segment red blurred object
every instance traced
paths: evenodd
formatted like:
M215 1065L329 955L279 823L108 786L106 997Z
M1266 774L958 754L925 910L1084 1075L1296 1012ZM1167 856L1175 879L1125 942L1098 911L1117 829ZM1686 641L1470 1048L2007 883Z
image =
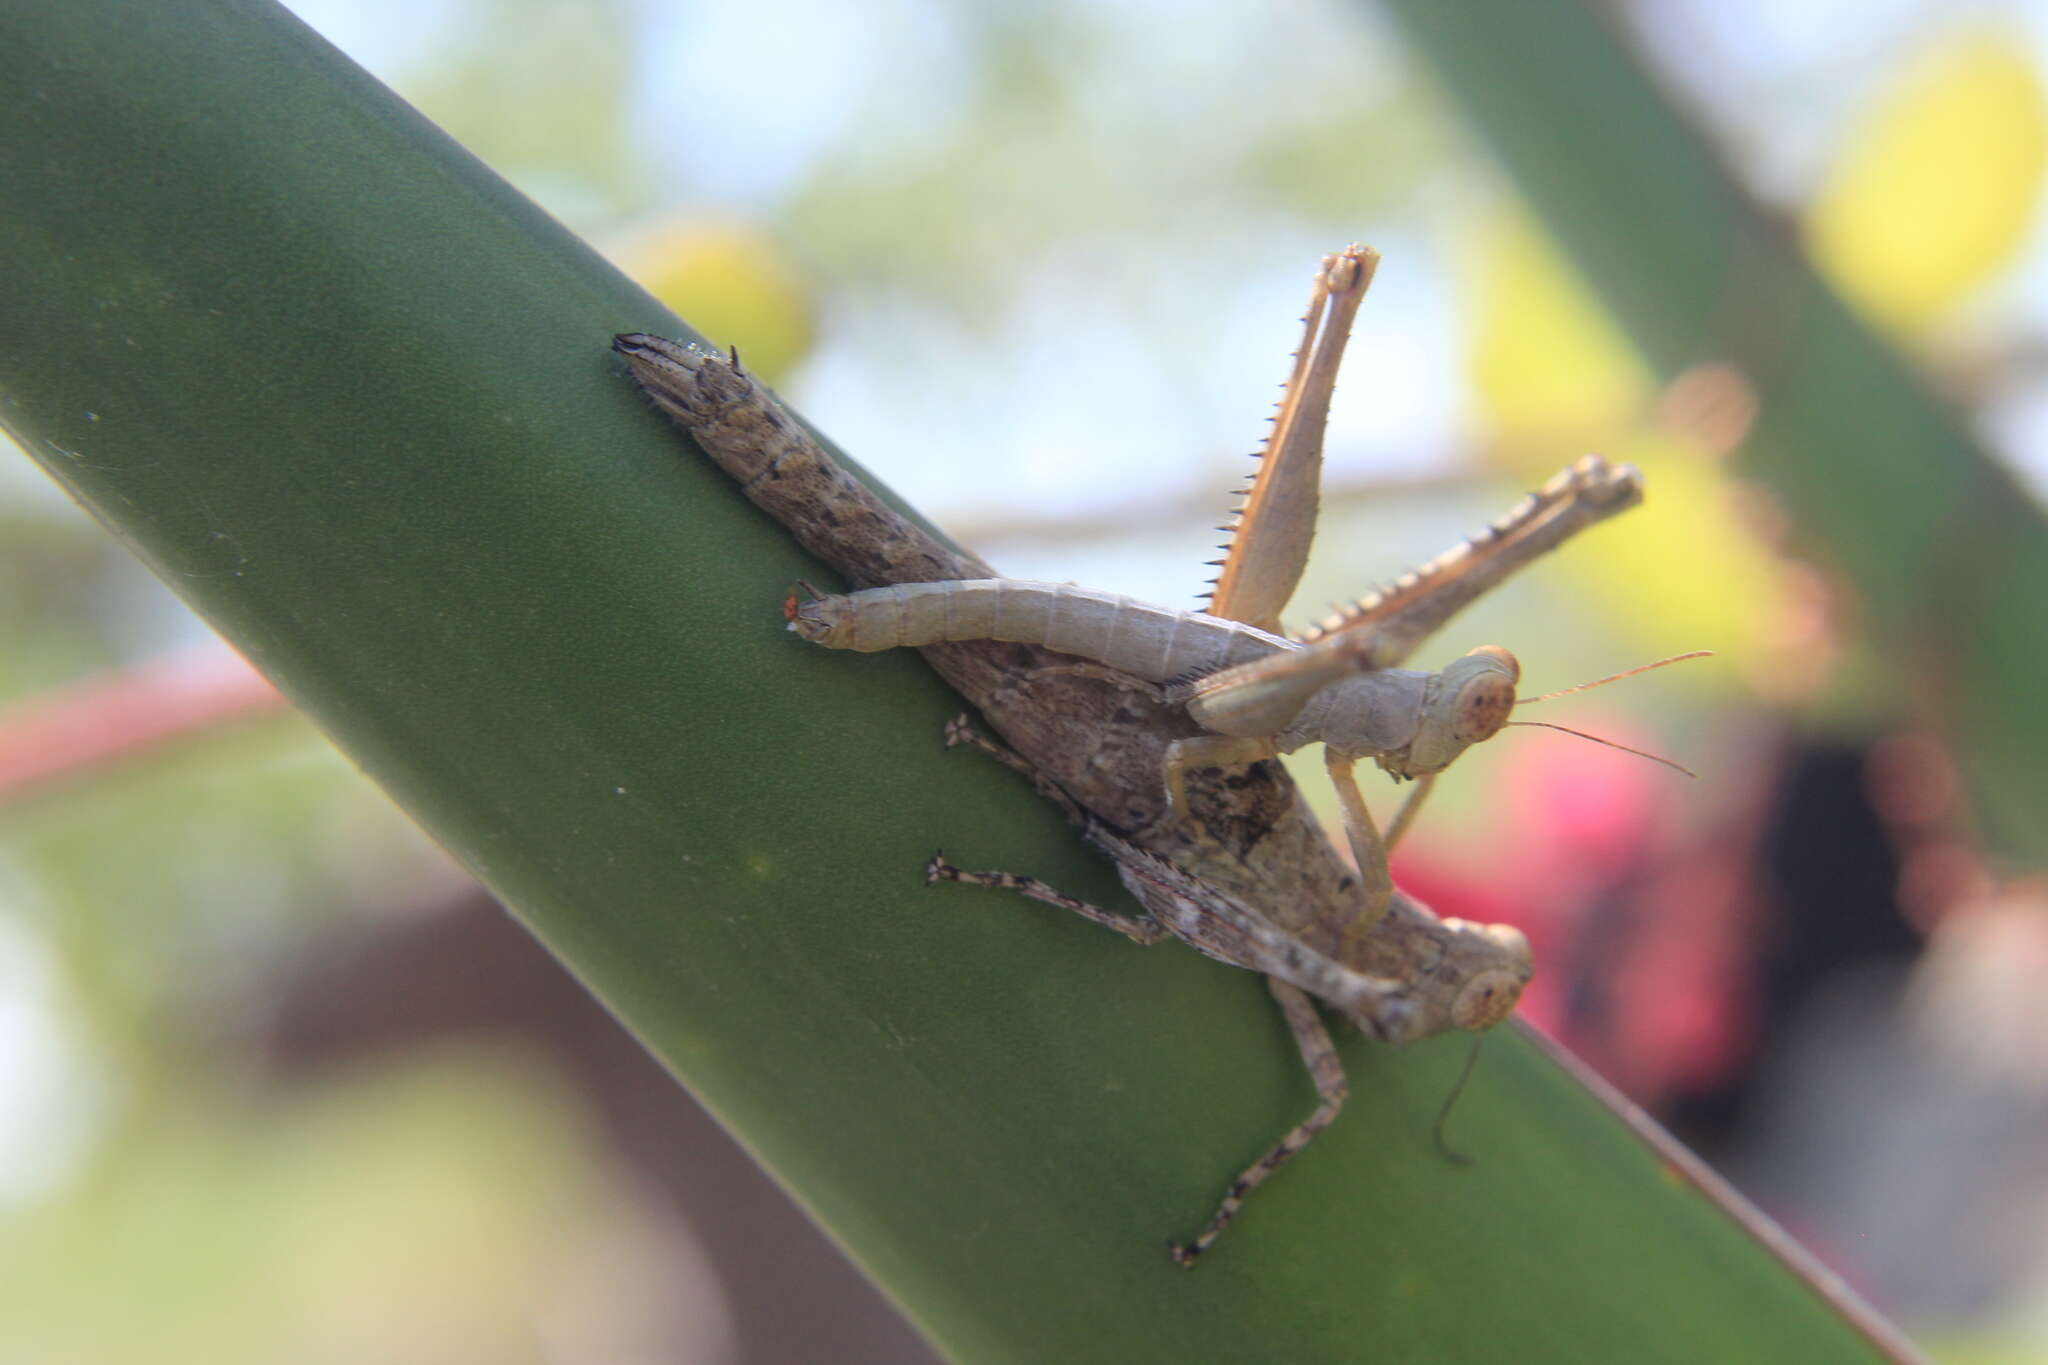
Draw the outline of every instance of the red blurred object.
M1688 841L1674 819L1682 780L1631 755L1554 734L1518 739L1504 781L1504 828L1481 862L1456 866L1425 843L1404 850L1395 863L1396 880L1443 915L1514 924L1529 935L1539 969L1523 1002L1523 1017L1577 1053L1637 1102L1653 1108L1674 1095L1714 1088L1743 1065L1753 1036L1746 1008L1753 906L1746 827ZM1637 738L1612 719L1590 723L1593 732L1635 746Z
M241 657L217 644L148 660L131 668L99 675L0 709L0 801L56 780L71 777L243 716L275 712L286 707L286 700Z

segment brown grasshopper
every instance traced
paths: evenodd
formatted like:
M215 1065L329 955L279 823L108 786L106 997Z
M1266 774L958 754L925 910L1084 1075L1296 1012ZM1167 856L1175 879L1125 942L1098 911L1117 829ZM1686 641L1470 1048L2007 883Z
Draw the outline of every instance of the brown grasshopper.
M1170 933L1216 959L1266 975L1318 1092L1317 1108L1233 1181L1212 1219L1191 1242L1169 1244L1176 1261L1191 1266L1235 1216L1245 1197L1333 1120L1349 1093L1340 1059L1313 1001L1327 1001L1377 1039L1400 1044L1455 1028L1481 1032L1511 1013L1532 971L1526 941L1515 928L1441 920L1387 881L1384 851L1409 825L1415 797L1381 839L1358 794L1351 766L1367 753L1397 777L1425 778L1504 724L1517 669L1504 650L1479 650L1439 676L1393 668L1464 604L1567 537L1640 499L1635 471L1583 460L1479 536L1374 594L1301 642L1271 633L1304 565L1315 516L1323 428L1338 361L1378 255L1355 247L1325 260L1306 320L1306 336L1205 615L1174 613L1068 588L1010 582L890 508L837 463L733 358L637 333L613 341L646 394L806 549L862 588L886 593L789 604L793 629L846 647L918 644L928 662L984 715L1007 749L955 724L948 741L973 740L1031 778L1111 857L1143 912L1133 917L1078 902L1026 877L962 871L934 857L926 878L1013 887L1149 944ZM1323 738L1364 880L1341 860L1272 754ZM903 628L920 611L938 627ZM1328 718L1349 709L1352 729Z

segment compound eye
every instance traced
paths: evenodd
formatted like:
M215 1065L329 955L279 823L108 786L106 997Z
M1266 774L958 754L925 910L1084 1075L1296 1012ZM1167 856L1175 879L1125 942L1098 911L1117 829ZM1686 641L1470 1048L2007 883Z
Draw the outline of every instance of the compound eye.
M1506 724L1516 700L1513 679L1494 673L1486 673L1466 684L1458 693L1453 721L1453 733L1461 743L1472 744L1491 738Z
M1451 1007L1452 1024L1461 1029L1478 1032L1489 1029L1513 1012L1523 990L1524 978L1504 969L1492 969L1476 974L1458 994Z

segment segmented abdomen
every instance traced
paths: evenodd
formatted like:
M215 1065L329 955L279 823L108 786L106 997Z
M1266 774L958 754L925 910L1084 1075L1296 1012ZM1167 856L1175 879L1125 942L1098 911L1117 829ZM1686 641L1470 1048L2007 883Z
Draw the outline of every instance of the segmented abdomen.
M1036 645L1084 658L1159 684L1206 673L1298 646L1252 627L1198 613L1171 611L1128 597L1062 584L999 579L898 584L797 604L790 627L806 639L833 648L869 652L896 647L988 639Z

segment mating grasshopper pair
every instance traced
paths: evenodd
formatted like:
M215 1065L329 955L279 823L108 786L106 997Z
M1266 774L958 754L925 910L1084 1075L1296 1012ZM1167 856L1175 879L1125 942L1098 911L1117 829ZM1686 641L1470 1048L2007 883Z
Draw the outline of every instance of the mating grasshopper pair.
M1573 465L1488 529L1297 640L1273 633L1304 566L1315 523L1324 425L1343 345L1379 257L1357 246L1326 259L1315 284L1301 349L1205 613L1178 613L1074 587L1009 581L900 516L850 476L736 361L639 333L614 339L638 384L764 509L861 592L788 604L792 630L822 645L865 650L916 645L1008 744L977 741L1031 777L1113 859L1144 913L1129 917L1073 900L1027 877L961 871L935 858L927 878L1007 886L1078 912L1143 944L1171 934L1218 960L1266 974L1318 1091L1318 1107L1236 1179L1207 1227L1171 1253L1190 1266L1235 1216L1245 1197L1334 1119L1348 1093L1341 1062L1313 1002L1322 999L1383 1042L1408 1042L1450 1029L1485 1030L1512 1012L1532 971L1526 942L1515 928L1441 920L1391 886L1386 859L1437 772L1508 722L1519 667L1504 649L1477 649L1436 675L1397 667L1459 608L1573 534L1640 501L1640 477L1591 457ZM1338 857L1273 756L1322 741L1357 871ZM1419 786L1383 837L1359 795L1353 767L1362 757ZM948 740L975 737L957 724Z

